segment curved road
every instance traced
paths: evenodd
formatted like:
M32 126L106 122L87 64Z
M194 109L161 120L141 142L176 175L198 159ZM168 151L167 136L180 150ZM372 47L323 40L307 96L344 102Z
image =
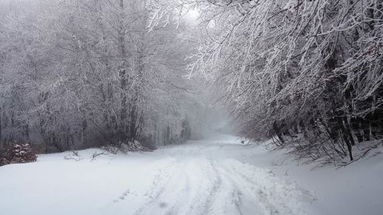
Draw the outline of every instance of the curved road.
M272 215L276 214L291 215L307 214L305 207L310 200L310 194L293 184L277 178L270 170L257 167L245 162L246 153L250 146L240 144L241 140L228 136L219 136L214 138L200 141L191 141L187 144L162 148L154 153L160 159L169 160L166 168L159 168L152 187L148 189L148 199L135 211L135 215L151 215L155 214L172 215L205 215L209 214L224 215L251 215L256 214L263 215Z

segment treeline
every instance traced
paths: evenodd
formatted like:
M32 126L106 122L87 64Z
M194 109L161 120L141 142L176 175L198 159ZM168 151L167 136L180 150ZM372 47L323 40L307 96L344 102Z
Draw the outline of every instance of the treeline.
M149 148L157 144L166 144L180 142L189 138L192 134L192 127L198 125L198 119L191 116L201 108L193 98L191 84L185 82L183 76L186 66L185 55L193 44L186 34L181 34L185 29L182 23L148 29L150 22L150 11L146 1L136 0L114 0L110 1L92 0L46 0L22 1L2 0L0 6L0 149L12 143L31 143L44 152L60 151L111 144L115 145L128 144L137 140Z
M240 131L245 136L253 139L274 138L274 143L279 146L292 146L301 157L314 159L327 158L333 161L348 157L353 160L355 146L364 151L369 149L366 141L379 140L383 137L383 2L379 0L257 0L232 1L205 1L207 9L203 11L203 20L209 36L195 57L195 62L191 68L195 71L201 71L207 76L211 77L218 90L222 92L223 100L228 104L241 127Z

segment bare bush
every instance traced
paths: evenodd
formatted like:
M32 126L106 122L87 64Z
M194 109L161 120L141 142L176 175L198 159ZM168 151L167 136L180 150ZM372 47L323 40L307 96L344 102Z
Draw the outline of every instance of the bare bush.
M28 144L12 144L0 158L0 166L3 165L15 163L23 163L34 162L37 160L37 156L33 151L30 145Z

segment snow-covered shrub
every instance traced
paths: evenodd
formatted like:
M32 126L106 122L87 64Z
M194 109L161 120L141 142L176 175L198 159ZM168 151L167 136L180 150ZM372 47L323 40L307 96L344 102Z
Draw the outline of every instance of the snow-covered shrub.
M33 151L30 145L28 144L15 144L11 146L10 146L8 150L0 157L0 166L3 165L14 163L22 163L33 162L37 160L37 156Z
M8 160L5 158L1 156L0 157L0 166L4 166L4 165L8 164Z
M152 151L157 149L156 144L156 142L151 139L153 138L149 137L141 137L139 140L139 141L144 148L144 150L148 151Z
M104 146L100 148L112 154L117 154L119 152L119 148L115 146L110 145L106 145L108 146Z
M64 155L64 159L69 160L73 160L78 161L82 159L79 155L80 154L76 151L72 151L72 153L65 156Z
M135 140L136 141L130 141L126 143L121 143L121 151L125 152L132 151L144 151L144 147L141 144L141 143Z
M100 147L104 150L112 154L116 154L120 152L124 153L138 151L150 151L151 149L145 146L138 141L136 139L135 141L121 142L120 140L119 144L115 145L111 145Z

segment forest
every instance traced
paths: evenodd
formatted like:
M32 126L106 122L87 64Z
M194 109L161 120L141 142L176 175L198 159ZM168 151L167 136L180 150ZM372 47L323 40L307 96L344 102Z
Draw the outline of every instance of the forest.
M0 0L0 215L201 215L381 215L383 210L383 28L383 0Z
M244 137L254 140L273 138L276 146L292 146L298 155L316 160L323 157L335 160L347 157L353 161L353 148L362 143L381 139L383 134L382 90L383 16L382 0L285 0L281 1L245 0L184 0L180 1L164 0L120 0L116 1L88 0L33 0L16 1L2 0L0 10L0 84L0 134L1 146L17 142L35 144L43 153L96 146L138 142L149 147L180 142L199 135L213 104L222 104L227 109L236 130ZM198 21L193 19L193 12L198 14Z
M151 13L144 1L89 1L85 0L61 1L1 1L0 10L0 66L1 70L0 113L0 140L3 145L15 143L33 143L43 152L52 152L106 145L117 145L139 141L150 148L159 144L181 142L191 137L191 127L198 131L199 124L206 111L203 105L195 97L198 89L184 77L187 63L184 59L196 42L185 28L185 22L181 25L172 24L148 29Z

